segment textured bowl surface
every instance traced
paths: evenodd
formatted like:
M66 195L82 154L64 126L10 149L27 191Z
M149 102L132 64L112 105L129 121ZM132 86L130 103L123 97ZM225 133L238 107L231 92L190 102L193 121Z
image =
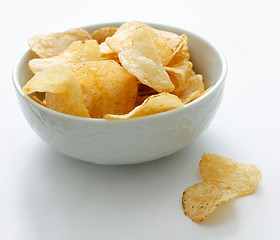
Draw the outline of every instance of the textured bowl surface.
M20 106L31 128L45 141L58 151L74 158L90 162L102 164L130 164L148 161L160 158L173 153L183 148L196 138L208 127L214 116L217 110L222 97L227 68L226 62L224 56L213 44L199 36L188 31L172 27L155 24L149 24L152 26L159 29L170 31L180 34L185 33L188 37L188 43L191 54L191 60L194 64L194 70L198 73L203 75L206 87L213 86L206 94L194 101L181 108L150 116L137 118L123 121L112 121L101 119L90 119L72 116L50 110L33 101L28 96L24 95L21 89L24 84L33 76L28 68L28 61L34 57L33 53L29 50L25 52L16 65L13 74L13 79L19 101ZM99 27L110 26L118 26L122 23L105 23L107 24L92 25L83 28L91 32Z

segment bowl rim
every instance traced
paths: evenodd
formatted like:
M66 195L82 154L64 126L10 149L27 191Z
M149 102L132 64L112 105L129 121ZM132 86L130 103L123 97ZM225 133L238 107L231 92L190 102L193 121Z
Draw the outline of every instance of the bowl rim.
M166 31L184 32L187 36L190 35L198 39L207 45L209 45L217 54L221 62L222 69L219 78L213 86L204 94L200 97L187 104L182 107L159 113L150 115L144 116L123 120L116 120L96 118L89 118L71 115L59 112L56 111L43 106L40 104L32 100L28 95L24 94L18 80L19 80L20 68L21 62L25 59L26 55L30 54L32 51L28 49L24 51L17 60L14 66L12 73L12 78L13 84L18 94L22 98L34 107L42 111L60 118L64 118L70 120L75 120L87 122L113 123L137 122L146 119L150 119L157 118L170 115L180 111L182 111L192 107L193 105L214 94L214 93L225 81L228 70L228 65L225 57L222 51L211 41L207 39L201 35L188 30L176 27L169 25L161 24L150 22L144 22L144 23L156 28L162 29ZM78 27L86 30L92 28L97 28L112 26L119 26L125 22L106 22L94 24Z

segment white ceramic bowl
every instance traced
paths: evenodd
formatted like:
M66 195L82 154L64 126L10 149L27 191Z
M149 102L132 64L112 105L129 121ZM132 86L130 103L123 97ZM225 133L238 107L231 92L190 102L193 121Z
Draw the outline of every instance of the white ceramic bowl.
M28 67L28 61L34 57L33 53L29 50L25 52L16 65L13 74L13 80L20 106L31 128L45 141L58 151L64 154L77 159L100 164L133 164L157 159L173 153L183 148L199 136L208 126L212 120L218 108L222 97L225 79L227 71L227 65L224 56L213 44L199 36L191 32L173 27L154 24L149 25L159 29L170 31L180 34L185 33L188 37L188 42L195 71L204 76L204 80L207 87L213 88L201 97L181 108L154 115L122 121L116 121L100 119L91 119L72 116L57 112L44 107L30 99L28 96L24 95L21 89L27 81L31 78L32 74ZM106 26L118 26L122 23L109 23L105 24L93 25L83 28L91 32L98 28Z

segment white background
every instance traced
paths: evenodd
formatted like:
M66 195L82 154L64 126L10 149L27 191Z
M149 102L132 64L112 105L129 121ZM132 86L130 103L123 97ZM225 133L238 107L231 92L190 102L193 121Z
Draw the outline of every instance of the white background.
M10 0L1 3L0 14L0 72L1 76L0 91L1 122L0 127L0 240L64 240L114 239L118 240L183 239L206 239L210 240L233 239L280 239L280 195L279 191L280 175L280 133L279 92L280 86L279 69L280 43L279 24L280 20L279 13L280 6L278 0L255 1L237 0L231 1L213 0L209 1L147 0L136 1L52 0L45 1L31 0L20 1ZM226 56L229 68L224 97L220 108L210 127L193 143L181 151L169 157L148 163L130 166L102 166L71 159L56 152L47 145L31 130L19 109L11 78L13 66L20 55L27 47L26 40L34 34L61 31L71 28L98 23L136 20L170 25L196 32L216 43ZM248 197L240 198L221 206L211 217L201 224L194 223L184 215L181 204L181 196L185 188L202 180L198 172L198 164L203 152L218 153L244 163L254 163L261 169L263 178L256 192Z

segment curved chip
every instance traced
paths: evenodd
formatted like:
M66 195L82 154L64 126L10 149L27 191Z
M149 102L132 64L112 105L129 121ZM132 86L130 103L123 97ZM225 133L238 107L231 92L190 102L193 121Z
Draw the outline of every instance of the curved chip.
M256 189L261 179L261 173L259 169L255 165L238 163L232 159L222 156L216 154L204 153L201 160L199 165L199 169L204 181L214 180L213 179L225 182L227 184L237 191L239 196L245 196L253 193Z
M189 102L189 99L196 99L196 97L200 97L202 95L205 91L205 86L204 84L202 75L198 74L196 74L192 69L190 75L189 73L183 82L182 84L181 82L180 88L185 90L180 91L179 95L178 95L182 102L187 103ZM200 93L200 96L199 95L198 93Z
M113 50L109 48L107 44L104 42L102 42L99 46L101 55L100 58L101 61L106 60L113 60L117 62L118 64L119 62L118 53L114 52Z
M67 91L67 89L65 82L69 79L73 77L73 73L70 71L65 71L64 67L60 65L57 65L52 67L48 68L43 71L36 73L25 85L22 89L25 94L30 94L34 92L43 92L62 93Z
M190 103L191 102L200 97L205 93L203 92L202 94L200 91L196 91L188 95L183 98L180 98L184 104Z
M144 116L155 114L171 110L177 108L183 107L184 105L178 97L172 94L164 93L159 94L153 95L149 97L140 105L135 108L130 112L128 114L122 115L117 115L107 114L103 117L106 119L119 120L123 120L131 118L139 117Z
M177 49L169 63L169 65L173 65L178 63L179 62L186 60L190 60L190 57L189 48L187 44L183 46L182 47Z
M90 35L86 30L77 28L79 29L71 29L67 31L63 32L54 33L48 34L39 34L32 37L28 40L28 43L32 51L36 53L39 57L43 58L47 58L56 56L60 54L72 43L79 40L83 41L91 39Z
M36 73L32 79L23 87L23 91L27 94L34 92L46 92L45 106L56 111L76 116L86 117L90 117L89 113L84 103L82 91L80 86L72 71L66 68L62 65L56 65L48 68L43 71Z
M190 61L186 60L183 60L173 65L164 67L164 68L167 72L168 73L171 80L175 87L175 89L171 92L174 94L178 96L181 96L184 91L186 90L187 86L187 82L186 80L188 79L192 72L192 64Z
M153 32L152 36L157 50L160 57L161 61L164 66L168 64L175 54L187 44L187 37L184 33L180 36L174 33L169 32L156 29L142 22L135 21L133 22L127 22L121 25L112 37L108 37L105 41L108 46L114 51L118 53L132 48L134 35L141 27L148 28Z
M117 30L119 28L115 27L103 27L98 29L93 32L92 32L91 36L93 40L94 38L98 43L99 44L103 43L107 37L111 37Z
M112 50L118 53L122 51L130 49L132 46L133 35L134 35L137 30L138 29L142 27L147 26L146 24L136 21L132 22L127 22L122 24L117 30L113 36L106 38L105 42Z
M33 59L29 61L29 66L32 72L35 73L39 72L51 66L57 65L62 63L65 67L72 68L79 62L95 60L99 60L100 56L99 46L96 40L88 40L86 41L76 41L74 42L62 53L60 55L49 58L38 59Z
M154 43L153 38L153 32L147 27L141 27L135 32L133 40L133 44L132 48L121 52L118 55L121 63L124 68L133 75L137 77L140 82L154 89L158 92L170 92L174 90L174 86L165 70L164 69L160 58Z
M185 104L189 103L199 98L206 93L211 89L211 87L205 90L206 91L201 92L198 90L186 96L182 97L180 97L181 101Z
M159 31L161 30L152 29L158 34L155 34L154 39L155 44L161 59L162 64L165 66L169 63L179 50L180 51L186 44L187 46L187 35L183 34L179 36L173 33L171 34L175 36L169 40L170 34L161 34L166 32L164 31Z
M202 182L194 185L188 188L184 191L182 199L182 203L185 215L189 217L192 221L197 222L201 222L207 218L216 210L218 206L231 200L238 197L238 193L229 186L221 181L213 180L214 181Z
M73 70L73 72L81 86L84 97L84 101L92 118L102 118L104 115L109 113L114 114L126 114L134 108L137 96L138 88L138 84L137 79L117 63L111 60L106 61L90 61L78 64Z

